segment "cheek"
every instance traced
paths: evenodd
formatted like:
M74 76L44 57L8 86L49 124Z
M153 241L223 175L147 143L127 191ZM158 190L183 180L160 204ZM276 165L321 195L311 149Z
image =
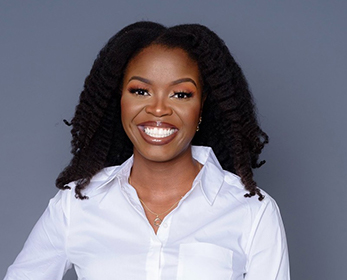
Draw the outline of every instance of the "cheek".
M122 122L124 122L131 121L136 115L140 109L139 107L141 106L137 105L127 97L122 97L121 100L121 114ZM124 123L123 124L124 126Z
M200 115L200 106L193 106L192 108L188 108L180 110L180 115L183 123L184 123L186 127L195 131Z
M127 129L130 125L133 118L135 114L133 113L134 108L128 98L123 98L122 96L121 103L121 119L123 127L127 132Z

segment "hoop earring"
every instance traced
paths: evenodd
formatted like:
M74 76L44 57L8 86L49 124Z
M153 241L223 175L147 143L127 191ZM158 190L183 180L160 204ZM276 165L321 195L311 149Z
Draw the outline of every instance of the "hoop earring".
M201 127L199 127L202 121L202 116L201 118L200 116L199 121L197 125L196 132L198 132L200 128Z

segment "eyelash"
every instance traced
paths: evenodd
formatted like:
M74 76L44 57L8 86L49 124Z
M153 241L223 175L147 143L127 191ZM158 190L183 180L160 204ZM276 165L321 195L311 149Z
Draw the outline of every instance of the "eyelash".
M173 93L172 97L180 99L187 99L193 96L194 95L190 92L178 91L180 92L174 92L174 95ZM183 94L183 98L182 96ZM182 97L179 97L180 96Z
M176 92L175 92L169 97L171 97L179 99L187 99L192 97L194 95L190 92L178 91ZM137 95L144 96L148 96L149 94L148 90L144 88L132 88L128 91L131 93Z
M129 92L136 95L146 96L149 95L148 90L143 88L133 88L129 89Z

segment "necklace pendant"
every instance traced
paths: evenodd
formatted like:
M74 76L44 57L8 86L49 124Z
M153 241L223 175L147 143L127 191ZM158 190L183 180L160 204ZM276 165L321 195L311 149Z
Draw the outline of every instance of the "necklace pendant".
M153 222L154 226L159 227L161 225L162 221L158 216L154 219L154 224Z

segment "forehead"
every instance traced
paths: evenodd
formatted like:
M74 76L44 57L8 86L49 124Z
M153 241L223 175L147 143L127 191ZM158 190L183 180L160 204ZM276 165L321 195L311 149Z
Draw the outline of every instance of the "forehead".
M143 50L132 59L128 64L125 73L125 79L126 79L133 75L140 76L153 80L164 81L171 81L186 77L192 78L198 82L200 74L198 66L196 62L190 58L185 50L178 48L170 48L158 45L151 45Z

